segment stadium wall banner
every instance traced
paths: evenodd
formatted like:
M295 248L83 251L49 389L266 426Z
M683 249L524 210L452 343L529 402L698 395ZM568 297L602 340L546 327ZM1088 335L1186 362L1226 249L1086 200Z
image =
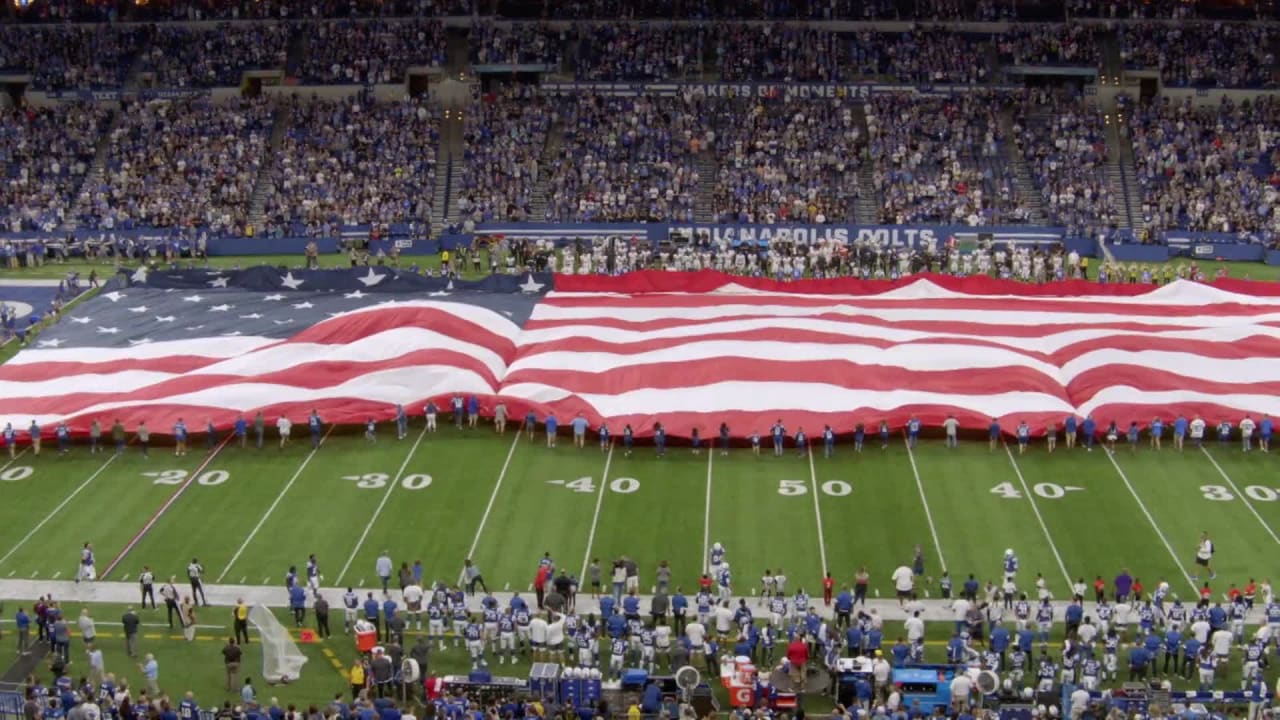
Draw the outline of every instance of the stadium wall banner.
M875 94L898 93L912 93L918 95L947 95L989 90L1000 91L1016 91L1016 86L930 85L848 83L830 84L814 83L626 83L591 82L566 82L562 83L543 83L540 87L542 92L552 94L570 94L588 92L595 94L621 97L652 96L677 96L689 93L698 96L727 98L744 97L791 100L796 99L821 99L866 98Z
M113 102L128 98L135 98L147 100L156 99L182 99L209 96L213 93L208 89L192 88L152 88L133 90L116 89L51 91L45 93L48 100L75 101Z
M1209 259L1236 262L1263 262L1266 258L1266 248L1259 244L1244 244L1234 241L1226 243L1216 242L1199 242L1182 244L1154 245L1119 244L1108 246L1113 256L1118 262L1136 262L1140 263L1163 262L1173 257L1183 257L1195 259Z

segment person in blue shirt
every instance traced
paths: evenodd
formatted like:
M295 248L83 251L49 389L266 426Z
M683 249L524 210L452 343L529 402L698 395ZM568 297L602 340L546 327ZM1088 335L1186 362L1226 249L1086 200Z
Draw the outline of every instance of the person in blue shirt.
M654 441L658 457L662 457L665 456L666 443L666 433L664 428L660 422L655 424L654 429Z
M730 430L727 423L722 422L719 429L719 433L721 445L721 455L726 456L728 455L730 444Z
M57 426L55 431L58 444L58 455L64 455L69 451L70 433L68 425L64 422L60 422Z
M865 427L863 423L858 423L855 425L854 436L854 449L856 453L861 453L865 439Z
M402 440L408 435L408 417L402 404L396 404L396 414L395 418L397 429L397 439Z
M1030 438L1030 427L1025 421L1021 421L1016 429L1017 439L1019 447L1019 454L1024 454L1029 444Z
M919 420L915 416L911 416L906 426L908 441L908 446L912 449L916 448L921 425Z
M992 418L989 427L989 450L993 452L996 448L1000 437L1001 427L997 418Z
M684 632L689 604L688 598L684 595L681 587L677 587L675 593L671 599L671 606L673 617L673 632L678 636L682 636Z
M467 406L467 416L468 426L473 429L477 427L480 412L479 403L477 396L473 394L468 397Z
M1075 447L1077 434L1077 419L1074 414L1067 417L1064 421L1064 437L1066 446L1069 450Z
M1002 625L999 621L995 621L991 630L989 644L991 650L999 655L1001 668L1005 665L1005 655L1010 645L1010 637L1008 629Z
M553 412L549 412L545 420L546 438L546 447L554 449L556 446L556 436L558 428L558 421Z
M366 425L365 440L371 444L376 444L377 436L377 428L375 419L371 417L366 420Z
M1174 437L1175 449L1181 451L1183 446L1188 427L1188 422L1185 416L1180 415L1175 419L1174 426Z
M701 451L701 438L699 430L697 427L692 427L690 437L692 454L699 455Z
M1272 420L1269 416L1264 414L1259 424L1258 434L1259 438L1259 446L1262 452L1266 453L1269 452L1269 443L1273 430L1273 424Z
M34 454L38 456L40 454L41 444L41 429L34 419L29 426L29 436L31 443L31 448Z
M881 449L883 450L888 449L890 433L890 428L887 420L882 419L879 424L879 428L878 430L881 443Z
M323 426L321 419L317 411L313 409L308 421L312 442L313 450L318 449L320 445Z
M837 595L834 600L834 606L836 614L836 626L837 630L842 630L849 625L854 604L854 596L846 585Z
M175 447L174 456L182 456L186 454L187 450L186 446L187 442L188 430L182 418L179 417L173 428L173 432L175 443Z
M380 638L381 628L379 621L381 607L378 601L374 597L372 592L369 592L363 606L366 620L375 626L375 630L379 633Z
M1087 416L1081 424L1081 432L1084 437L1084 443L1087 450L1091 452L1094 446L1096 430L1096 423L1091 416Z
M1164 424L1162 419L1157 415L1152 421L1149 431L1150 433L1150 445L1152 449L1161 450L1162 437L1164 429Z
M598 428L598 437L600 450L603 452L607 451L610 445L610 432L606 423L602 421Z
M1180 661L1182 641L1182 633L1176 629L1170 628L1166 633L1164 639L1164 656L1163 673L1169 676L1171 663L1174 675L1180 675L1182 670Z
M574 441L574 445L579 449L585 449L585 439L588 423L583 414L580 413L575 416L571 422Z
M623 431L624 456L630 456L632 452L634 439L634 432L630 424L625 424Z
M3 432L5 444L10 458L16 457L17 431L13 428L12 424L7 424Z
M1130 425L1127 431L1127 439L1132 451L1136 452L1139 441L1139 427L1136 421L1131 421Z
M894 668L904 668L910 655L910 648L903 638L899 637L896 643L891 649L892 664Z
M17 633L17 652L22 655L27 655L30 648L30 637L31 617L26 613L25 608L19 607L15 617L15 629Z
M304 587L295 580L289 590L289 600L290 606L295 622L296 627L302 627L305 618L306 598L306 593Z
M835 434L830 425L825 425L823 430L824 458L832 458L834 451Z
M798 427L794 439L798 456L804 457L807 452L807 436L802 427Z
M750 437L750 442L752 450L753 456L759 457L761 444L761 438L759 433L753 431Z
M531 409L526 415L525 420L525 429L528 434L529 440L533 440L535 436L535 432L537 421L536 413Z
M207 449L212 450L216 445L218 441L218 434L215 425L210 417L206 417L206 443Z

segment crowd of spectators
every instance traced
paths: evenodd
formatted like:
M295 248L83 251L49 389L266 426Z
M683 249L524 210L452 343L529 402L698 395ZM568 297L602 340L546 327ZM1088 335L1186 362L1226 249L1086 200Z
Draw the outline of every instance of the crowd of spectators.
M474 8L473 0L307 0L300 2L288 0L32 0L14 8L18 20L30 23L135 21L140 22L184 22L218 20L325 18L345 17L386 17L458 15L470 15Z
M704 138L707 151L720 161L712 196L714 218L721 222L769 223L790 221L820 223L853 220L853 202L858 195L857 170L866 139L855 113L855 101L850 99L790 101L741 98L715 100L704 111L708 128Z
M1107 177L1108 150L1104 117L1099 109L1084 104L1079 98L1058 96L1044 91L1033 91L1014 106L1015 119L1014 138L1028 166L1036 191L1040 193L1051 225L1065 227L1091 238L1118 220L1120 200L1113 196Z
M833 32L802 26L777 24L767 25L738 24L719 26L713 36L721 79L731 82L752 80L803 82L830 82L840 79L840 37Z
M559 66L562 61L564 47L568 39L566 32L541 24L499 25L491 21L478 21L473 23L469 34L471 63L480 65L503 64L538 64Z
M27 108L6 112L0 125L0 166L6 169L0 181L0 231L56 230L70 215L75 194L92 163L98 141L109 115L108 111L95 104L72 103L56 108Z
M545 220L566 222L635 221L692 221L694 201L699 178L694 163L703 121L700 105L704 100L691 97L651 97L619 98L582 94L559 100L564 131L563 145L552 161L546 186Z
M874 41L883 46L886 60L879 73L899 82L967 84L983 83L987 81L988 71L986 52L987 40L959 33L936 30L918 30L899 34L875 36Z
M99 184L90 180L82 190L77 209L81 226L109 230L135 227L196 228L236 235L245 234L249 201L263 161L273 119L273 110L265 99L240 99L217 105L202 99L139 102L122 109L120 122L110 135L105 172Z
M334 20L308 26L308 47L299 70L300 79L307 84L383 84L403 81L407 67L415 66L443 67L447 61L447 45L443 26L439 21L418 19L405 21L361 20Z
M1164 83L1177 86L1208 87L1277 87L1277 74L1275 48L1280 36L1271 26L1237 23L1214 23L1210 25L1185 26L1163 23L1140 23L1116 27L1121 50L1121 56L1127 67L1158 69Z
M704 47L714 33L708 27L680 25L625 25L601 23L578 27L576 73L579 80L602 81L641 81L683 78L700 70Z
M998 46L1001 62L1017 65L1068 65L1098 67L1101 61L1101 54L1097 26L1074 23L1052 24L1018 25L998 36Z
M267 232L277 234L326 223L349 224L397 224L430 217L439 137L439 114L423 98L380 103L365 94L338 101L292 99L281 111L286 113L287 130L278 154L280 167L268 182L265 208Z
M540 177L540 159L547 142L548 131L557 113L555 99L542 97L526 85L508 91L487 94L474 103L466 118L464 133L464 155L460 176L460 187L456 188L459 216L474 221L520 221L532 218L531 199Z
M1149 230L1183 229L1232 233L1257 232L1276 234L1280 229L1280 215L1275 210L1280 201L1280 153L1277 149L1280 103L1270 97L1237 104L1226 99L1217 107L1195 107L1189 102L1156 101L1137 106L1129 117L1137 178L1143 196L1143 214Z
M119 86L123 81L144 33L142 28L41 27L33 28L0 25L0 67L31 73L33 88L41 90L77 90Z
M874 189L879 202L882 222L896 224L927 222L978 225L1026 221L1025 206L1017 201L1012 173L1003 159L1001 144L1005 139L997 116L1006 99L983 91L941 98L918 97L906 92L872 96L866 110Z
M224 87L240 85L244 70L278 68L284 67L291 30L290 26L284 23L264 22L234 24L222 23L213 28L194 29L187 27L168 25L154 26L142 55L141 71L155 73L154 84L165 88L194 87Z

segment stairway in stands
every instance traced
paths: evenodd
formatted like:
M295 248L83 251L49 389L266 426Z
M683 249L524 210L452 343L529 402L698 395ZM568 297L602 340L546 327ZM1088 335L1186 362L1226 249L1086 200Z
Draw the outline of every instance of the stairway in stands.
M1024 153L1016 141L1014 129L1013 110L1005 108L1000 113L1000 122L1004 135L1004 140L1001 144L1001 151L1012 175L1014 184L1013 190L1016 195L1030 211L1030 225L1049 225L1049 218L1047 208L1042 194L1034 181ZM1047 113L1029 115L1025 120L1029 124L1048 123L1050 119Z
M879 224L881 220L880 213L881 201L874 188L874 172L870 154L864 148L860 157L850 159L857 162L857 183L859 194L854 204L854 218L856 222L867 224ZM860 131L861 137L869 139L869 130L863 105L854 104L852 116Z
M249 223L259 235L263 232L265 217L265 205L273 179L278 174L280 149L288 127L290 113L282 96L277 96L273 113L272 129L264 153L264 160L260 167L249 202L247 215Z
M539 174L535 187L530 198L530 220L539 221L544 220L548 202L548 189L549 181L563 145L565 126L562 121L556 120L548 127L546 143L538 160Z
M431 237L438 237L446 226L458 220L457 203L458 190L461 173L461 164L464 154L464 117L458 109L447 109L441 120L432 200L431 227Z
M719 168L714 151L702 150L695 159L695 168L699 176L699 180L694 199L694 218L696 222L714 222L715 209L714 204L714 192Z
M1119 200L1119 213L1118 224L1120 228L1136 229L1142 226L1142 200L1134 169L1134 156L1132 144L1126 132L1121 132L1122 125L1128 121L1113 112L1107 125L1108 160L1106 168L1108 187L1113 196Z

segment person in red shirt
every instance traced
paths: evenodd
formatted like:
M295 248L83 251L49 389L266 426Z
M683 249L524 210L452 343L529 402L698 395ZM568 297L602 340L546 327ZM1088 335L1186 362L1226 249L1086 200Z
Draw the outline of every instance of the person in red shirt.
M544 601L546 585L550 571L550 565L543 564L539 566L535 577L534 584L537 606L540 611L544 608Z
M1206 581L1200 589L1199 594L1201 601L1207 602L1211 600L1212 596L1212 592L1209 583Z
M790 675L793 685L793 691L801 694L804 690L805 669L809 658L809 648L802 636L797 635L787 646L786 657L790 664Z
M1132 592L1134 596L1134 600L1139 603L1143 598L1144 587L1139 578L1135 578L1132 588Z
M711 577L704 573L699 580L699 587L701 592L711 593L713 586L713 581Z
M1228 598L1229 602L1234 603L1241 597L1241 591L1233 584L1231 584L1228 591Z
M1253 578L1249 578L1248 582L1244 589L1244 598L1246 605L1249 609L1252 609L1256 598L1257 586Z
M1101 603L1105 601L1106 584L1101 575L1097 576L1093 585L1095 592L1095 600L1097 603Z
M822 582L823 592L823 599L824 605L828 607L832 604L833 596L834 580L830 572L827 572Z

